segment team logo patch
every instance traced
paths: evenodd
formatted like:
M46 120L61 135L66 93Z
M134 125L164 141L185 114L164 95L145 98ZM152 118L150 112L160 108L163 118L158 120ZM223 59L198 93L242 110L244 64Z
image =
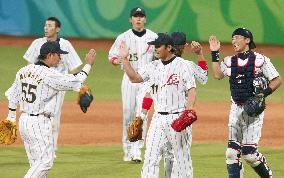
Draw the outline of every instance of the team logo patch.
M164 86L169 85L178 85L179 83L179 76L176 74L171 74L167 80L166 84L162 85Z

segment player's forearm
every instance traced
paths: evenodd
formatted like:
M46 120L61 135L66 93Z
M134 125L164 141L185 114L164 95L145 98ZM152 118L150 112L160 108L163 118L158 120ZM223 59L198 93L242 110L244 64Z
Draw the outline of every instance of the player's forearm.
M196 89L194 88L192 88L188 90L188 102L186 110L187 109L193 109L195 105L196 97Z
M212 62L212 71L214 79L219 79L217 80L223 79L224 75L221 70L220 64L217 62Z
M282 83L282 80L280 76L279 76L275 78L270 81L269 86L272 90L272 92L276 90Z
M134 70L130 64L130 62L126 59L122 59L123 68L128 77L129 77L130 81L134 83L138 83L143 82L143 80L139 73L138 73Z

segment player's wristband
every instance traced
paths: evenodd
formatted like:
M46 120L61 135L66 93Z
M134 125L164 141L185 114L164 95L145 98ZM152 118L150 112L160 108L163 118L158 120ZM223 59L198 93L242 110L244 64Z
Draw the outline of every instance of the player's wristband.
M117 65L115 62L118 58L117 57L112 57L114 58L111 58L110 62L112 63L110 64Z
M198 66L202 68L204 70L208 70L207 61L205 60L199 60L198 62Z
M9 110L7 118L9 118L9 120L14 121L16 121L16 109L9 108Z
M272 94L272 89L268 86L267 88L263 90L264 97L266 97L271 94Z
M142 105L142 109L149 110L150 109L153 102L152 98L150 98L144 97L143 100Z
M91 69L91 65L89 64L85 64L85 65L82 70L85 74L86 72L86 75L88 75Z
M213 62L219 62L220 56L219 55L219 51L211 51L212 61Z

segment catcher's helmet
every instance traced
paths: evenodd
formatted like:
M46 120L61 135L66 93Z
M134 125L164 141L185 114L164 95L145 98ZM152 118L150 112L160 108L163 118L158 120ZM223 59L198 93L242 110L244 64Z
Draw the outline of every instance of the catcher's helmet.
M232 37L235 35L240 35L247 38L250 38L249 48L252 49L256 48L256 46L253 40L253 36L252 34L248 29L244 28L238 28L232 33Z

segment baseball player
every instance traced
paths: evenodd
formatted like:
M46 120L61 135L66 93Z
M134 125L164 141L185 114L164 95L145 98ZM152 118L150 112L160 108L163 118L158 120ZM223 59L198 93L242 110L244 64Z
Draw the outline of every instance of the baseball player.
M45 37L34 40L24 55L24 59L28 61L30 63L34 63L38 62L38 58L37 58L40 53L40 48L45 42L50 41L59 41L59 43L62 49L68 52L69 53L63 56L62 55L62 59L57 67L55 67L56 70L63 74L67 74L69 72L74 73L78 71L77 69L82 63L78 55L72 45L68 40L59 37L58 34L60 32L61 28L61 22L55 17L50 17L46 20L44 28ZM55 112L54 118L52 118L53 128L53 133L55 148L56 151L57 149L57 143L60 127L60 122L61 110L64 99L65 91L60 91L57 95L58 98L54 108Z
M120 57L124 59L122 62L126 72L132 82L142 82L149 78L151 85L149 92L153 98L155 111L147 135L145 157L144 164L141 173L142 178L150 177L152 178L159 177L159 164L164 146L167 142L172 146L174 158L173 168L171 174L172 177L192 177L192 165L190 155L190 146L191 142L187 131L177 132L172 129L170 125L183 111L194 107L196 94L195 88L196 86L192 71L183 59L174 55L173 42L172 38L167 34L159 32L157 40L155 40L148 43L155 46L156 56L160 59L150 75L150 77L148 72L144 72L138 71L138 76L127 60L128 50L124 43L121 44Z
M270 81L268 88L264 89L262 94L265 98L278 88L282 82L278 72L270 61L270 59L263 55L256 52L252 51L256 46L253 40L253 35L248 29L242 28L237 28L232 34L232 42L233 48L236 53L235 55L226 57L219 64L219 59L220 41L214 36L209 37L209 41L212 57L212 63L213 75L215 79L222 79L226 76L229 77L230 88L231 92L231 109L230 111L228 129L229 127L228 147L226 153L226 160L228 173L230 178L236 178L243 177L243 173L241 157L251 166L260 177L264 178L268 178L272 177L272 171L268 166L264 155L258 151L258 143L260 139L264 116L264 112L257 116L253 117L248 116L246 112L244 112L244 102L253 96L253 80L257 75L262 74Z
M110 62L114 65L121 65L121 60L118 55L120 45L123 40L130 49L129 53L130 53L128 60L136 72L137 71L144 66L153 60L154 56L154 48L146 43L157 38L157 34L148 29L145 29L144 26L146 22L146 14L144 9L140 7L134 7L130 12L130 18L129 20L132 25L132 29L130 29L123 33L119 35L110 49L108 58ZM143 140L135 142L129 142L127 136L127 128L128 124L134 117L137 110L141 108L142 99L145 94L141 84L135 84L130 82L128 77L125 73L122 80L121 89L122 93L123 115L123 133L122 139L124 155L123 160L126 161L130 161L141 162L141 148L143 148L145 135L143 135ZM146 122L143 127L146 128Z
M20 107L21 115L19 119L19 131L24 144L27 156L30 164L30 168L24 178L41 178L46 177L53 164L54 156L54 140L52 134L52 128L51 117L54 117L55 113L54 106L58 99L57 92L70 90L77 91L81 88L82 84L87 77L90 70L94 62L96 53L94 49L90 50L85 59L86 63L82 70L77 75L69 74L63 74L53 69L52 67L56 67L61 62L61 55L65 55L69 53L61 49L58 41L49 41L44 43L40 49L39 61L34 64L30 64L22 68L17 72L15 81L11 87L7 90L5 94L9 101L9 111L8 116L9 120L16 121L16 109L19 104Z
M186 60L186 61L193 72L194 78L198 80L203 85L207 83L208 77L208 70L207 63L203 55L202 49L201 45L197 42L196 41L192 41L191 46L191 50L197 55L198 59L198 65L191 61ZM182 32L174 32L171 34L174 44L173 48L174 46L175 52L174 50L175 55L179 57L183 54L184 50L185 47L189 45L186 42L186 35ZM165 178L170 178L174 159L170 143L166 143L164 151L164 174ZM147 115L148 111L151 107L152 103L152 99L150 93L147 93L143 99L141 117L145 120L147 120ZM147 65L148 66L151 64L155 66L156 66L157 61L153 61L153 62ZM190 141L192 136L191 134L191 131L192 130L188 129L189 133ZM148 68L147 70L151 67L146 67Z

